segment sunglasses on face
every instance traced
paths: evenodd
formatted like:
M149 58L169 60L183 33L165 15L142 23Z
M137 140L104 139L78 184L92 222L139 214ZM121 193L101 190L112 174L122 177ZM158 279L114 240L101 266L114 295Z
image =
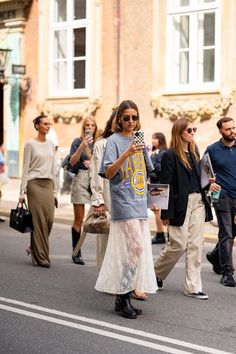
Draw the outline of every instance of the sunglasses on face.
M193 132L196 133L197 129L198 128L195 127L191 128L187 128L186 130L189 134Z
M130 116L128 115L124 115L126 116L122 116L122 120L125 122L129 122L131 118L132 121L136 121L140 118L139 117L135 115Z

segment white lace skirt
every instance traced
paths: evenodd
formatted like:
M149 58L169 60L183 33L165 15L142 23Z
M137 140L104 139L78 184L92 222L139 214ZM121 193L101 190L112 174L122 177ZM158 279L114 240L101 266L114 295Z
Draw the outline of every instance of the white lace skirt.
M127 221L111 221L107 248L103 262L95 287L96 290L109 293L122 294L129 292L136 289L148 293L155 293L157 289L156 277L154 271L151 243L151 239L148 220L131 219Z

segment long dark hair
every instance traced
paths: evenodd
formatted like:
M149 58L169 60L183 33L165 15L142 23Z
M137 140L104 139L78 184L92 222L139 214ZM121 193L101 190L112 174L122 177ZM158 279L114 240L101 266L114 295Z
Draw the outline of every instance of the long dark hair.
M167 149L167 145L165 136L164 134L160 132L157 132L153 134L152 137L154 139L158 139L159 143L159 144L158 148L161 149L165 150ZM153 147L152 145L152 151L156 150L155 149L154 145Z
M106 123L105 127L99 138L99 139L102 138L107 138L113 134L114 133L112 129L112 124L114 119L116 115L117 110L117 106L115 109L114 108L110 116L110 117Z
M120 103L117 109L117 112L113 122L112 128L114 132L120 133L122 130L121 118L123 114L123 112L127 109L135 109L139 118L139 111L137 106L133 101L129 100L125 100ZM141 127L140 122L138 119L137 124L135 130L138 131Z

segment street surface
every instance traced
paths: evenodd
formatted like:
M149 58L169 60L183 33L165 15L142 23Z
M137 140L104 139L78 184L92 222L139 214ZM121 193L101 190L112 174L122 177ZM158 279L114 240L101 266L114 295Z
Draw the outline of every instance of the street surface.
M0 223L0 277L1 281L0 302L0 354L22 354L47 353L54 354L71 353L98 354L169 353L183 354L188 353L208 353L219 354L236 352L236 323L235 318L236 288L226 288L219 283L220 276L214 274L204 255L202 274L204 292L208 293L209 300L199 300L188 298L183 295L183 285L184 265L182 258L164 283L164 289L148 296L148 301L133 301L136 307L142 308L143 314L134 320L126 319L114 312L114 296L97 292L93 289L99 272L96 269L96 244L94 235L88 235L83 246L83 256L86 266L73 265L71 258L71 238L69 225L55 224L50 240L50 251L52 267L48 269L33 266L30 259L24 251L29 243L29 234L21 234L9 228L7 219L5 223ZM163 246L153 245L154 259L159 253ZM204 254L212 248L212 244L205 243Z

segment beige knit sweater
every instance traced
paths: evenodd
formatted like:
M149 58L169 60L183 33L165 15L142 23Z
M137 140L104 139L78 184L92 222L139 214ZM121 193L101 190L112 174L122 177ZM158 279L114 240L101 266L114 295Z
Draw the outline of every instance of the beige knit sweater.
M55 170L56 166L55 153L55 149L54 144L49 139L44 142L39 142L33 139L27 141L24 147L23 167L22 174L20 189L20 197L24 198L27 191L27 181L38 178L46 178L54 180L54 196L56 196L57 192L55 189L56 185L55 180Z

